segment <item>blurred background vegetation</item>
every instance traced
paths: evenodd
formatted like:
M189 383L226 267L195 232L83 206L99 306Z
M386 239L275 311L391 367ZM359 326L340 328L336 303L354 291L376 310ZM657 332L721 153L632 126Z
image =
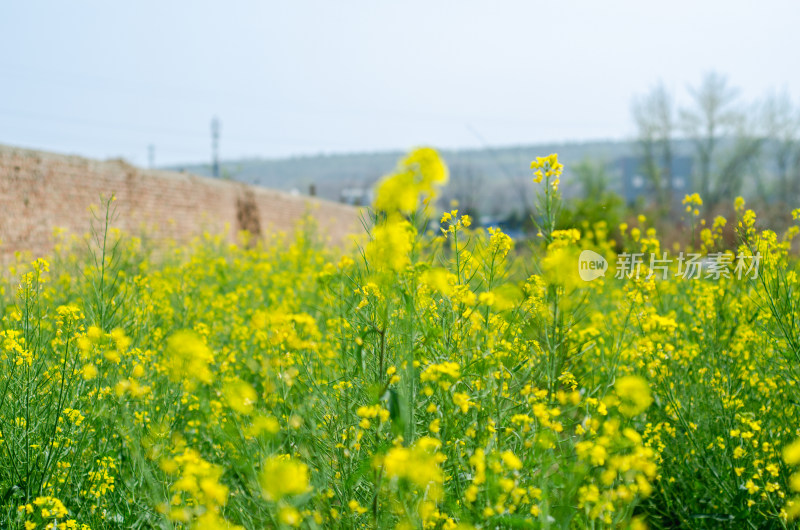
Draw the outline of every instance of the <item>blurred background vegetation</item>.
M756 101L744 101L725 75L711 71L679 97L660 82L631 99L631 121L638 135L627 141L601 141L543 145L525 145L441 151L450 168L450 181L439 200L442 210L455 205L484 226L498 226L517 239L532 236L533 185L528 164L533 153L557 152L566 167L562 187L566 201L561 221L568 227L605 220L612 229L625 219L641 212L670 240L688 236L681 202L686 194L699 193L704 201L703 215L709 221L718 215L732 216L732 200L741 194L769 226L779 230L789 223L788 213L800 200L800 111L786 91L772 91ZM221 177L302 194L315 194L327 199L357 205L371 204L373 185L393 168L400 152L378 152L294 157L281 159L247 159L222 161ZM172 168L211 176L211 165L187 165ZM678 99L687 103L679 106Z

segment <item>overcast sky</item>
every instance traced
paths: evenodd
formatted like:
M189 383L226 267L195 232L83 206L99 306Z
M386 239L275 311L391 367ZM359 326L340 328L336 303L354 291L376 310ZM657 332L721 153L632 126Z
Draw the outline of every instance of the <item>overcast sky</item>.
M0 4L0 143L104 158L121 156L141 166L148 163L148 145L154 144L157 165L210 159L210 121L215 114L222 122L220 149L223 159L409 148L422 143L441 147L469 147L569 140L631 138L630 99L647 90L660 79L683 100L687 85L696 83L711 69L727 75L746 101L758 98L771 88L784 89L800 104L800 2L677 1L663 2L413 1L199 1L195 0L73 1L6 1Z

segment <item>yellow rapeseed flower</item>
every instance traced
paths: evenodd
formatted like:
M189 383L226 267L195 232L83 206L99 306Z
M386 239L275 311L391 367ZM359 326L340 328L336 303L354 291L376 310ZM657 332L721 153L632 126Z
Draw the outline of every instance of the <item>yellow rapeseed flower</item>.
M518 470L522 469L523 465L521 460L511 451L504 451L501 455L504 464L509 468L514 470Z
M377 186L374 206L376 210L388 213L399 213L407 215L415 211L418 207L420 196L434 197L439 187L448 181L448 170L435 149L424 147L414 150L398 164L396 172L384 178Z
M250 414L257 399L257 395L252 386L245 382L238 379L227 383L223 388L223 394L227 402L231 409L242 414Z
M287 455L270 457L265 462L259 475L259 481L262 488L262 494L267 500L276 501L288 496L301 494L310 491L308 466L300 461L293 459Z
M795 465L800 464L800 439L799 439L786 446L783 450L783 458L785 463L789 465Z
M98 374L98 370L94 364L87 364L81 369L82 376L86 381L96 378Z
M211 383L213 377L209 366L213 359L213 353L197 334L191 331L178 331L168 338L166 352L166 364L170 378L175 382L186 381L189 387L193 387L195 382Z
M409 252L411 251L414 235L414 230L410 223L403 219L392 219L375 227L372 240L367 245L365 253L370 266L376 270L390 270L398 272L405 268L410 262Z
M623 415L631 417L639 414L648 408L653 401L650 389L647 381L638 376L626 376L618 379L615 383L615 389L620 400L619 410Z
M394 447L387 452L383 459L376 462L377 466L381 464L387 475L392 478L405 479L421 487L425 487L432 483L436 485L441 485L444 477L440 464L446 459L442 454L437 452L442 443L437 440L429 437L424 437L419 439L413 447Z

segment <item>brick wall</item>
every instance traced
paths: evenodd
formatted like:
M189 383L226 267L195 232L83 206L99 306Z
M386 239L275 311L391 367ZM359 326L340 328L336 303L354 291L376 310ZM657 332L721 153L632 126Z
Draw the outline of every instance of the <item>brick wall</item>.
M299 220L308 212L316 219L321 230L332 244L345 244L349 234L360 232L359 211L349 206L242 184L183 173L141 169L120 161L102 161L9 147L0 145L0 263L10 261L16 251L30 250L35 256L46 255L54 247L53 231L56 226L79 236L89 231L91 216L89 208L100 203L100 197L115 194L118 217L115 226L127 231L138 232L144 227L154 239L172 239L186 241L206 231L216 234L225 233L231 241L242 228L265 235L279 231L291 232Z

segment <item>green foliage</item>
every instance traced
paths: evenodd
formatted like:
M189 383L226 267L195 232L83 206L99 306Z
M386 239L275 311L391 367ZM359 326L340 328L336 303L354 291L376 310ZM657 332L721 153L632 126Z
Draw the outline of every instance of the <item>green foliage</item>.
M418 150L404 160L382 186L385 192L359 251L340 254L322 247L308 223L289 238L231 244L211 235L153 252L139 240L109 228L113 215L104 216L88 252L59 249L53 259L13 266L18 284L4 288L0 326L0 510L6 527L179 528L591 528L792 526L800 511L798 420L798 262L790 252L796 226L782 236L756 228L756 215L737 200L739 257L763 256L761 276L684 279L674 273L657 280L644 262L638 276L581 280L577 268L580 252L590 248L613 263L616 244L638 254L661 251L658 233L642 219L620 231L620 243L609 238L611 220L604 215L571 227L560 224L559 163L553 154L533 163L540 186L539 239L527 249L515 250L513 241L499 230L475 230L469 217L453 210L441 216L439 234L422 233L430 220L429 203L393 194L398 182L411 181L426 198L433 198L447 173L435 150ZM722 219L702 233L698 245L705 254L722 250ZM690 196L687 206L699 212L703 200Z

